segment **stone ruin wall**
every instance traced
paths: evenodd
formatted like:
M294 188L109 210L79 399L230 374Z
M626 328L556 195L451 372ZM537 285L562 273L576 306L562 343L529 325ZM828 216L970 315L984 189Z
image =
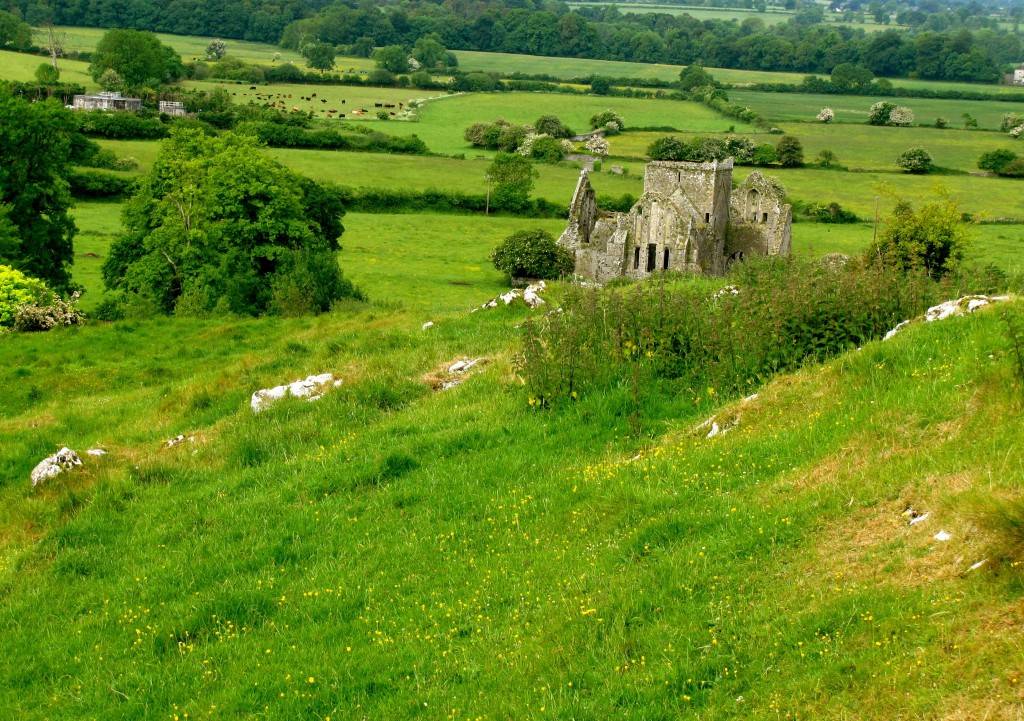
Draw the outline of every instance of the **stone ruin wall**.
M574 252L577 273L601 283L616 277L647 278L652 270L665 269L722 275L732 260L750 255L789 254L791 207L782 204L771 185L756 171L734 192L731 187L733 163L731 158L719 163L651 162L645 169L644 194L628 213L601 214L586 170L582 171L572 202L566 229L558 243Z

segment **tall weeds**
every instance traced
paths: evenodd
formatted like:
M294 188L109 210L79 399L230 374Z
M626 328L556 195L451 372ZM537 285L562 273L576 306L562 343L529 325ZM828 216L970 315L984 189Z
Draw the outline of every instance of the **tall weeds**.
M955 290L930 280L926 273L854 261L841 268L789 259L765 259L740 265L731 279L738 289L711 292L705 279L661 280L602 290L574 288L568 291L560 311L525 324L521 370L532 400L543 405L578 396L588 389L621 385L638 397L638 386L670 383L676 392L688 390L693 396L745 394L774 374L794 369L806 361L818 362L884 334L900 321L917 315Z

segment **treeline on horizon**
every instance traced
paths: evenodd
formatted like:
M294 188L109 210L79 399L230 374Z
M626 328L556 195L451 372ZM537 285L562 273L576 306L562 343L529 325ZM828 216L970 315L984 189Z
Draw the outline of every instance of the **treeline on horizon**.
M310 41L365 48L390 45L412 46L417 39L433 33L449 49L684 65L700 63L708 67L829 74L840 63L867 66L876 76L976 82L997 82L1006 67L1021 60L1021 41L1015 33L1003 30L990 17L970 16L937 32L926 22L915 28L870 33L841 24L825 23L823 7L802 5L788 22L769 27L755 14L741 22L652 13L624 14L613 5L571 10L565 3L513 0L509 2L443 3L415 0L398 7L381 7L356 0L292 0L288 2L253 0L0 0L0 6L33 24L49 22L68 25L130 28L189 35L205 35L269 42L296 49ZM960 16L943 12L943 25Z

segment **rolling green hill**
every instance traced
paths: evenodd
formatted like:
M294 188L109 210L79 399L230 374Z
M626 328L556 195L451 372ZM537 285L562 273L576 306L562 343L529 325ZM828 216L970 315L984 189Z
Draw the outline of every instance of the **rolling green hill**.
M1019 663L1021 579L1018 560L1001 561L1001 537L971 514L978 497L1020 493L1021 385L997 311L910 328L900 336L770 383L747 403L661 401L650 408L645 434L629 432L629 390L612 388L555 411L533 411L515 378L515 353L525 310L468 311L498 288L489 281L444 300L451 286L443 273L392 289L391 280L369 272L363 281L377 302L307 319L137 321L2 339L2 512L0 706L17 718L608 718L766 718L1016 717L1024 710ZM284 401L256 416L247 407L252 391L322 371L339 373L345 383L318 402ZM34 490L27 477L35 462L62 445L110 451ZM432 389L455 359L486 357L484 369L450 391ZM693 428L710 415L740 423L727 435L707 439ZM411 246L404 256L378 247L382 263L429 262ZM907 507L930 516L908 526ZM166 440L179 434L195 439L171 448Z

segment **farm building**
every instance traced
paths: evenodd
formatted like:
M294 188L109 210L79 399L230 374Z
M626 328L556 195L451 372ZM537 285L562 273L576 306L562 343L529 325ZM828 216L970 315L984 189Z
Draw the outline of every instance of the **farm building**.
M641 279L658 270L677 270L713 275L723 275L730 263L750 255L786 255L790 254L792 207L781 202L781 193L758 172L752 172L738 188L732 189L733 159L719 162L701 163L657 161L646 165L643 194L628 213L603 213L598 210L588 171L582 171L570 208L568 226L557 242L574 253L576 273L601 283L620 276Z
M77 110L107 110L120 111L141 109L141 99L122 97L119 92L102 92L97 95L74 95L72 109Z
M1013 76L1013 84L1018 85L1024 85L1024 63L1022 65L1014 69Z
M159 112L171 116L184 116L187 114L183 103L174 101L159 101Z

